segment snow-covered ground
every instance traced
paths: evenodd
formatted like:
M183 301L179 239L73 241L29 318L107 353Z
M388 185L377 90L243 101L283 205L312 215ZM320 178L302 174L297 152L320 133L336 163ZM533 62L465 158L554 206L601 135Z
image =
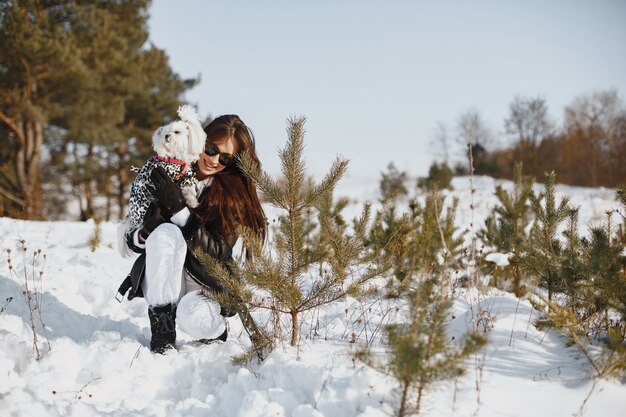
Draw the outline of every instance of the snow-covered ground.
M31 222L0 218L0 248L7 259L9 253L16 273L10 273L6 259L0 275L0 416L204 416L247 417L285 416L302 417L374 417L395 415L397 403L397 386L393 379L355 360L355 352L364 343L371 342L374 348L380 347L380 326L389 320L402 320L403 309L374 300L363 303L350 299L304 316L299 349L281 345L262 363L243 367L233 365L229 359L250 344L237 318L230 318L231 333L227 342L198 346L179 330L177 351L155 356L147 347L150 335L146 303L141 299L119 303L113 297L133 260L120 258L115 248L115 224L102 223L102 244L92 253L87 242L96 227L92 222ZM426 394L422 416L539 417L570 416L578 411L593 385L584 360L575 348L566 347L564 336L536 329L533 322L537 315L528 301L495 290L480 297L461 295L455 304L448 331L453 335L467 329L470 311L487 310L494 326L487 333L489 344L468 362L465 376L436 386ZM476 230L496 203L493 193L496 180L479 176L475 179L474 212L470 210L469 178L454 178L452 195L461 198L456 224L465 231L473 219ZM45 266L41 255L32 271L36 278L43 267L41 310L52 349L47 348L41 327L37 327L42 355L38 362L34 357L28 308L22 296L22 267L32 270L34 250L46 255ZM589 222L602 221L607 210L618 207L612 190L557 186L560 195L569 195L574 203L581 206L581 232ZM626 416L626 386L616 381L600 381L583 410L586 417ZM346 211L347 218L358 213L361 201L378 199L378 179L347 178L338 186L337 195L345 195L357 202ZM20 240L28 248L22 252ZM268 208L270 218L276 211Z

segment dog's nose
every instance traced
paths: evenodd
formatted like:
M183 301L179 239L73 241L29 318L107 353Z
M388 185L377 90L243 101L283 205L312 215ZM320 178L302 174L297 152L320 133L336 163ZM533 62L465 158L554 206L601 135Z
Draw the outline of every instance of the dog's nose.
M168 142L170 140L170 136L171 136L169 133L165 135L165 138Z

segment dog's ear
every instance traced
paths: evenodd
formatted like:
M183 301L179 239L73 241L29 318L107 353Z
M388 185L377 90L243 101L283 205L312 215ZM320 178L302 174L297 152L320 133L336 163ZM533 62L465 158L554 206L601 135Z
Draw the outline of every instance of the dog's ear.
M204 152L206 138L207 136L202 127L200 123L187 122L187 124L189 131L189 155L193 161L197 160L202 152Z
M198 159L200 154L204 151L206 136L205 132L203 131L199 116L195 107L188 105L183 105L178 108L178 115L182 121L186 124L189 130L189 153L190 159L194 160L194 161Z
M200 119L197 111L195 107L188 105L183 105L178 108L177 113L180 119L185 122L196 123L200 124Z

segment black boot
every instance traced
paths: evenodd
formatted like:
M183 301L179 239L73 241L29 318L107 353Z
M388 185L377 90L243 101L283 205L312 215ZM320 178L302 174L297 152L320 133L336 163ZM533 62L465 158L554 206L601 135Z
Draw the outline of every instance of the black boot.
M176 326L175 322L176 312L176 305L168 304L167 305L159 307L150 306L148 311L149 315L152 335L150 345L151 351L161 354L170 349L175 348L176 336Z

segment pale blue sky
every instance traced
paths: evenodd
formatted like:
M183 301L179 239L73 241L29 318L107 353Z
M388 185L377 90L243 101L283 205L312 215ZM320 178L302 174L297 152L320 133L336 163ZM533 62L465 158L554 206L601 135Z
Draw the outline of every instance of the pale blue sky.
M555 120L562 119L563 108L580 95L615 88L623 102L626 98L626 0L484 1L251 1L155 0L150 9L150 41L168 52L172 68L183 77L201 76L201 83L186 95L188 100L198 106L201 115L236 113L253 129L264 168L274 175L281 171L276 150L284 146L286 118L294 114L307 116L306 157L312 175L323 176L337 153L351 160L348 175L378 178L390 162L412 175L424 175L439 152L432 143L438 121L446 124L453 135L458 117L471 108L478 110L494 133L504 141L503 124L509 105L516 95L544 97Z

